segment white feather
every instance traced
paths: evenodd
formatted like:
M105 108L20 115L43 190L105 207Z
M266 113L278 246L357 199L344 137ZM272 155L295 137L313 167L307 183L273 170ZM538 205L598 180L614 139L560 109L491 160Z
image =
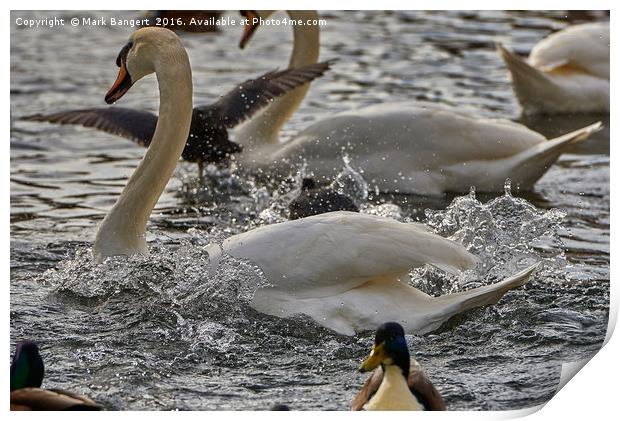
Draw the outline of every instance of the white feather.
M388 218L347 212L334 212L262 227L227 239L223 244L223 251L237 258L247 259L259 266L272 286L258 289L251 303L252 307L261 312L280 317L289 317L296 314L305 314L320 324L342 334L353 335L356 331L371 330L387 320L399 321L408 332L420 333L434 329L454 314L476 306L496 302L507 290L523 284L533 269L498 284L461 293L434 298L406 284L409 269L429 264L453 270L463 270L474 266L479 260L458 244L422 229L416 224L406 224Z
M513 186L529 190L569 145L600 129L600 122L576 132L572 140L566 140L551 153L545 152L541 155L536 153L552 141L524 126L507 120L479 118L440 106L420 106L393 103L372 106L323 119L307 128L269 157L271 171L278 169L284 174L288 174L291 164L298 165L305 163L315 176L331 180L342 170L341 156L345 152L356 165L363 169L365 179L382 191L436 195L449 191L466 192L474 185L478 191L502 191L506 178L511 178ZM273 161L280 162L277 168Z
M609 22L598 22L572 26L548 36L533 47L527 62L499 45L500 52L512 75L513 87L525 113L609 112L610 66L610 29Z

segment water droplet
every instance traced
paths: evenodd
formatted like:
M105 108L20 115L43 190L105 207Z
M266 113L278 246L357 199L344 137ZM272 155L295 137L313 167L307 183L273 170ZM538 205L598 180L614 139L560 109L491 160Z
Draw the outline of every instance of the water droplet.
M511 197L512 197L511 188L511 180L512 179L508 178L505 180L504 187L505 195Z
M470 188L469 194L469 198L473 200L476 200L476 193L475 186L472 185Z

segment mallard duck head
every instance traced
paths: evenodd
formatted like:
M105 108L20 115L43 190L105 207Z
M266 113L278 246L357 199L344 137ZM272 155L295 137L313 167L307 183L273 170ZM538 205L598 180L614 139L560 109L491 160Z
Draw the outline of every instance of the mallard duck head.
M17 343L15 354L11 365L10 374L10 381L11 391L18 389L29 387L40 387L42 383L44 375L44 366L43 361L39 353L39 349L36 343L28 340L24 340Z
M376 331L375 340L371 353L362 364L360 368L361 373L371 371L380 365L385 366L395 365L401 368L404 376L408 378L410 367L410 357L403 327L399 324L395 322L388 322L381 325Z

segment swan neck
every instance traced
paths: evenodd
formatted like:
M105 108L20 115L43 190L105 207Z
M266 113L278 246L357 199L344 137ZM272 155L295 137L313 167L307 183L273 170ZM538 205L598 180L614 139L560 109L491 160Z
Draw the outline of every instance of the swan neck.
M289 67L297 67L312 64L318 61L320 45L318 22L310 25L293 25L293 50L290 57L289 63ZM304 22L311 20L318 21L319 17L317 11L308 11L292 10L287 12L290 18L296 21L300 20Z
M151 213L173 173L184 148L189 132L192 113L192 81L190 64L186 53L183 49L170 59L155 66L160 96L159 115L152 141L143 158L127 183L116 203L104 219L97 234L94 247L94 253L97 260L116 255L146 254L146 226Z
M278 145L281 129L299 107L310 87L309 82L291 91L285 95L273 101L266 109L240 128L235 139L246 148L245 154L255 153L255 148L267 145ZM319 17L316 11L296 11L287 11L288 16L293 20L302 20L305 24L310 20L315 21L308 25L293 25L293 49L289 61L289 68L318 63L320 45L318 19Z

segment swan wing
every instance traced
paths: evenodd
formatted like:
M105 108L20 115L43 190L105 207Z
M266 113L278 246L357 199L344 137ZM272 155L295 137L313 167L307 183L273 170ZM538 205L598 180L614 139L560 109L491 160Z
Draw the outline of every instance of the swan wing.
M47 122L68 125L81 125L85 127L91 127L105 132L132 140L142 146L148 147L154 133L157 122L157 116L149 112L120 107L110 107L108 108L96 108L64 111L51 114L38 114L22 117L21 119L27 121L32 121Z
M338 160L344 150L355 163L368 170L374 167L395 167L416 170L433 169L473 160L491 160L505 158L521 152L545 140L544 136L510 120L477 118L442 106L415 106L405 103L385 103L339 114L313 124L298 134L295 139L285 144L273 159L285 158L294 159L298 156L306 157L311 168L318 161L328 159Z
M511 277L497 283L454 294L434 298L404 282L411 268L429 264L453 271L466 269L475 265L478 259L456 243L421 229L415 224L402 223L388 218L347 212L334 212L263 227L231 237L223 243L223 251L237 258L247 259L261 268L270 285L256 290L251 305L257 311L279 317L288 317L298 314L305 314L323 326L345 335L353 335L357 331L371 330L386 320L399 321L409 333L424 333L434 330L454 315L474 307L495 303L509 290L523 285L536 267L535 265ZM217 267L220 251L209 249L212 267Z
M535 67L547 72L566 73L582 72L606 79L610 78L610 29L609 22L598 22L572 26L550 35L537 44L532 50L528 61Z
M374 279L395 279L406 276L410 269L429 264L451 272L472 268L479 260L464 249L461 245L420 228L418 224L407 224L389 218L348 212L333 212L262 227L227 239L223 244L224 250L235 257L248 259L259 266L273 287L272 293L278 292L302 299L334 296L352 289Z
M255 79L251 79L237 86L214 104L198 108L199 111L210 112L217 116L219 120L225 127L232 128L250 118L259 111L271 103L274 99L284 95L292 90L309 82L323 75L329 68L331 62L328 61L305 66L278 71L269 72Z

